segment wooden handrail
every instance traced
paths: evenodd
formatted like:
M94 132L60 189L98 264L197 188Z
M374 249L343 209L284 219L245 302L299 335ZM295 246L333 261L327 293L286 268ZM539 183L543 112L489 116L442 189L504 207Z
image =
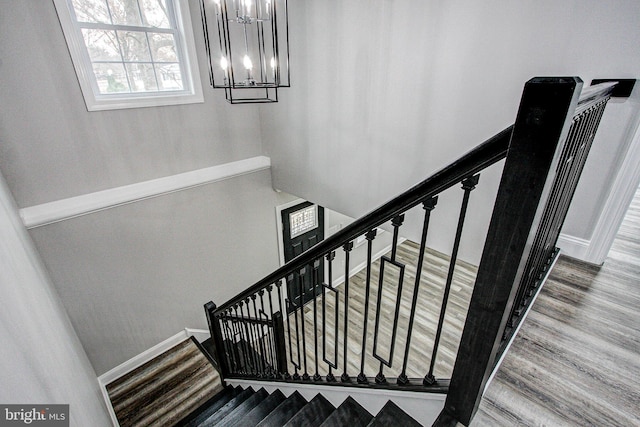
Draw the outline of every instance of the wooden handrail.
M375 228L388 221L397 215L417 205L422 201L445 190L458 183L463 179L484 169L505 158L513 126L510 126L476 147L452 163L393 199L370 212L290 261L233 298L218 307L217 312L221 312L250 297L260 290L293 273L370 230Z
M219 306L215 312L221 312L250 297L262 289L295 272L348 242L388 221L397 215L417 205L422 201L445 190L458 183L466 177L475 174L501 160L506 157L513 129L513 124L482 143L449 165L445 167L403 193L377 208L311 248L297 257L291 260L236 296ZM616 83L603 83L585 89L581 94L576 111L576 115L587 109L604 96L610 94Z

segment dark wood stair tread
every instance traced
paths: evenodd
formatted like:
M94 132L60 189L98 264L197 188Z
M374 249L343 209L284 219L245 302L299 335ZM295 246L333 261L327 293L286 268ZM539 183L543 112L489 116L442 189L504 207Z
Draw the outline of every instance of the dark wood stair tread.
M298 391L295 391L259 423L256 427L281 427L287 422L308 403L307 402Z
M286 396L279 390L275 390L272 394L269 395L256 406L250 408L249 412L239 416L236 421L227 425L230 427L242 427L255 426L284 401Z
M318 394L286 423L284 427L315 427L320 425L336 408L320 394Z
M391 426L414 427L421 427L423 426L391 401L388 401L376 416L366 427L384 427Z
M256 407L264 400L268 397L268 394L264 388L262 388L254 393L247 399L235 408L230 412L220 421L220 425L229 426L233 425L239 421L239 420L243 420L245 415L249 413L252 409Z
M236 408L253 395L256 392L250 387L241 392L213 414L198 425L199 427L212 426L216 425L224 418Z
M321 427L340 427L344 426L355 427L366 427L373 418L373 415L371 414L351 397L348 397L321 425Z
M243 391L240 387L226 387L223 391L219 393L213 398L208 401L200 408L199 408L175 426L177 427L195 427L197 426L211 416L235 397Z

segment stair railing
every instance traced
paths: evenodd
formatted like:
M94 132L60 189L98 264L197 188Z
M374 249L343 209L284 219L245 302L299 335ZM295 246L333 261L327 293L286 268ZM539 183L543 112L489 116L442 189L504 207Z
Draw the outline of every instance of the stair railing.
M210 302L205 307L222 375L226 377L311 382L322 384L448 392L447 401L439 422L445 426L450 419L468 424L475 411L488 377L508 336L556 254L555 244L596 129L613 86L590 89L579 103L582 80L571 78L535 78L526 83L515 124L481 144L450 165L311 248L219 307ZM505 158L505 163L451 379L435 377L437 361L443 356L440 347L452 285L469 202L481 171ZM459 183L463 191L457 226L446 276L440 296L438 322L428 326L434 334L430 352L417 351L416 316L424 311L417 297L423 286L430 218L437 205L438 195ZM420 205L422 209L422 230L416 265L406 266L398 257L400 229L408 211ZM350 256L356 239L361 236L366 240L367 254L364 302L352 301L350 297ZM393 231L391 252L374 265L372 258L373 243L381 226ZM344 281L340 287L333 286L336 251L342 251L344 256ZM407 373L410 356L421 366L429 367L421 378L409 378ZM379 363L376 376L367 375L364 361L373 358ZM400 315L404 288L410 287L412 300ZM286 296L295 287L302 295L298 306ZM303 305L305 289L315 289L311 301ZM391 367L398 372L395 381L388 380L385 374ZM327 283L319 283L319 269L326 269ZM386 302L392 301L391 310L382 308L386 293ZM350 326L350 317L358 322L359 327ZM379 346L379 340L389 341L388 347ZM314 286L304 283L310 276Z

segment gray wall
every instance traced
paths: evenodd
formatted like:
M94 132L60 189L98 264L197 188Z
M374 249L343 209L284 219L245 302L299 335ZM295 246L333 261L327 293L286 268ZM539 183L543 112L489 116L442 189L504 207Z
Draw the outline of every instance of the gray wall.
M99 375L185 328L207 328L202 306L207 300L224 301L278 265L275 206L290 197L272 191L269 170L112 209L32 230L32 235L95 370ZM255 106L229 106L222 92L211 90L208 82L198 1L189 0L203 86L205 102L191 105L87 112L52 0L1 0L0 29L0 168L20 208L238 160L262 155L259 109Z
M275 206L292 200L290 196L272 191L269 170L258 172L122 206L31 230L36 246L43 258L90 360L99 375L171 336L186 327L208 329L202 305L210 300L222 303L278 267L278 260Z
M87 112L79 85L53 3L49 0L1 0L0 29L0 99L2 103L0 118L0 168L3 172L20 208L55 200L251 157L262 154L258 110L255 106L229 106L224 99L224 93L209 88L198 2L190 0L191 11L205 102L200 104L106 111Z
M290 15L293 84L276 106L269 106L269 121L263 121L263 138L267 154L272 157L274 186L354 217L359 216L422 179L513 122L524 82L537 75L580 75L588 84L593 77L639 77L640 3L634 0L600 1L448 1L330 0L322 2L291 2ZM611 181L628 144L623 131L601 136L586 171L589 186L582 188L569 219L571 234L588 239L599 202L608 194ZM478 258L478 252L464 242L482 238L490 203L472 206L473 220L465 231L461 256L472 262ZM471 200L489 200L496 176L484 174ZM437 208L448 228L455 222L459 201L453 195L450 203ZM640 103L628 101L611 109L635 121L640 116ZM446 237L432 236L435 248L450 251L452 232Z
M111 422L99 389L97 379L57 294L17 213L17 209L4 179L0 173L0 292L2 299L0 310L0 401L4 404L23 404L27 403L50 404L70 404L70 426L110 426Z

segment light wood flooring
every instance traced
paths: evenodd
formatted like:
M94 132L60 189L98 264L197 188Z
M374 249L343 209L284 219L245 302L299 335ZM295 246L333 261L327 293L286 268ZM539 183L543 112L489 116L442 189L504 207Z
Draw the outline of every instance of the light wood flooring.
M621 227L614 244L604 265L600 268L578 262L561 256L523 325L486 393L470 426L640 426L640 193L639 189Z
M444 289L449 266L449 257L427 248L423 267L406 375L410 378L422 379L428 372ZM434 371L435 378L450 378L461 335L476 274L476 267L464 262L457 261ZM384 374L389 382L395 382L402 369L419 249L419 245L410 241L406 241L398 246L397 260L405 265L404 277L397 331L397 343L394 350L392 368L384 367ZM347 342L347 374L354 380L360 372L363 333L366 279L366 268L349 279L349 326ZM387 263L385 267L383 294L381 302L377 354L388 361L393 325L398 273ZM380 265L379 259L373 264L371 276L371 289L368 314L368 324L364 372L367 377L376 377L381 363L373 357L373 348ZM314 308L312 302L304 306L305 318L307 371L312 377L315 372ZM337 286L339 293L338 369L333 372L337 378L344 372L344 284ZM328 293L326 297L327 329L327 359L334 360L335 295ZM319 374L323 376L328 373L328 365L322 361L322 297L316 300L318 332ZM293 358L297 358L295 339L295 316L290 314L293 342ZM302 335L300 331L300 352L303 356ZM299 374L304 374L303 360ZM300 329L303 320L298 316ZM290 373L295 371L290 364Z

